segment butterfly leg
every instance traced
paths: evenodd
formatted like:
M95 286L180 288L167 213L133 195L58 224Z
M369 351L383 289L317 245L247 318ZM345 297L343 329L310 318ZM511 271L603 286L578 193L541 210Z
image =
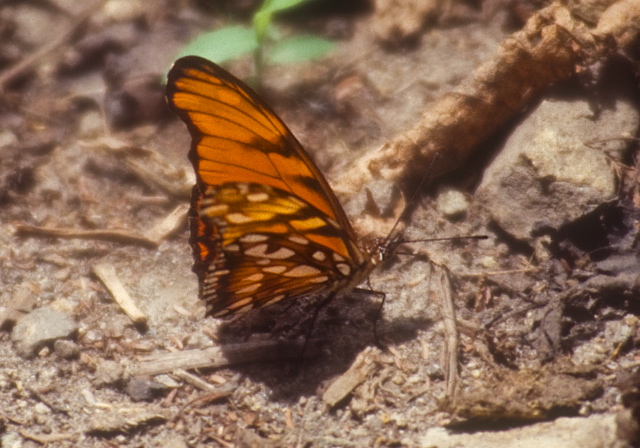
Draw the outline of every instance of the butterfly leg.
M376 310L373 322L373 330L374 342L377 347L383 350L386 350L386 345L383 343L381 341L378 334L378 322L381 318L383 309L386 299L386 294L381 291L376 291L372 289L369 283L369 289L359 288L355 288L354 291L359 292L365 293L371 295L381 296L381 301Z
M382 343L379 337L378 330L378 321L381 319L383 307L386 300L386 294L383 292L375 291L371 291L371 292L382 296L380 303L375 315L373 325L373 330L374 342L376 346L382 350L386 350L386 344Z
M300 358L303 358L309 341L311 337L317 318L319 315L320 311L324 308L334 299L338 292L333 291L316 306L306 336L305 341L300 354Z

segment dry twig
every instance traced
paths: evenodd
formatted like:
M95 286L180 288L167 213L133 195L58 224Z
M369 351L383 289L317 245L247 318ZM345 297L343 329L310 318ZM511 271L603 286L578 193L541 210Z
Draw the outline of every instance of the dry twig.
M15 227L18 234L44 237L67 238L90 239L125 243L132 244L138 244L149 247L157 247L158 243L144 236L135 234L124 230L90 230L46 227L42 227L25 224L17 224Z
M76 439L79 436L76 434L56 433L46 434L36 434L28 432L23 430L18 430L21 436L26 439L32 440L43 445L47 445L51 443L62 442L68 440Z
M116 302L133 322L138 325L146 325L147 318L133 301L128 293L120 281L115 269L111 264L97 264L93 268L94 272L109 291Z
M334 381L323 394L322 398L325 403L332 407L342 400L348 395L360 384L377 369L377 360L381 352L378 348L372 347L367 347L364 351L359 354L349 369Z
M157 245L166 238L171 235L183 226L186 222L187 215L189 208L189 204L180 204L168 215L154 226L149 229L146 233L146 237L152 241L155 241Z
M445 340L445 347L443 356L445 360L444 368L445 372L446 390L446 397L450 400L454 400L458 377L458 359L459 337L457 328L455 311L451 291L451 287L448 272L442 267L434 264L434 268L441 293L439 302L442 319L444 324Z
M304 339L287 341L263 341L234 344L199 350L190 350L149 356L143 359L139 364L134 375L155 375L172 372L178 369L217 368L251 362L268 361L299 358L302 349L305 343ZM304 357L311 357L318 353L318 340L310 339L304 353Z

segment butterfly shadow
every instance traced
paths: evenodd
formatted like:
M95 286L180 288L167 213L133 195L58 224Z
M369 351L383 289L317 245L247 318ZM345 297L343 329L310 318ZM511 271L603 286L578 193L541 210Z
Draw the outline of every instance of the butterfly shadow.
M234 370L253 381L264 384L271 389L275 399L295 402L302 396L316 395L323 383L347 370L360 352L369 346L377 345L384 349L416 338L419 331L430 327L432 322L425 318L382 320L380 314L380 295L367 290L355 290L346 295L339 295L315 314L323 297L312 297L253 311L242 318L223 323L218 333L219 341ZM245 352L238 352L235 348L240 343L254 345L255 360L248 359Z

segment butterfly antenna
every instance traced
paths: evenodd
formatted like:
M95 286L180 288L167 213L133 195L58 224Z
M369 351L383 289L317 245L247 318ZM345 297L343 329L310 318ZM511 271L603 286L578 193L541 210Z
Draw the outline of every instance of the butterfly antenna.
M382 243L383 247L390 245L393 239L393 235L400 222L405 218L408 212L412 207L415 203L421 190L427 179L431 173L434 165L440 154L436 152L420 181L419 185L414 191L408 202L405 205L403 210L388 233L384 239ZM401 241L397 241L399 245Z

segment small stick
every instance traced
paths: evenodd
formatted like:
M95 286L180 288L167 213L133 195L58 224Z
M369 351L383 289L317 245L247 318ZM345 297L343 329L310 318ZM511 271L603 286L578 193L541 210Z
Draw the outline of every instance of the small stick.
M183 369L177 369L171 373L172 375L188 383L197 388L206 392L215 392L219 389L214 386L194 375L189 373Z
M173 372L178 369L217 368L251 362L268 361L287 359L299 359L301 350L305 343L305 339L301 338L291 341L255 341L208 348L208 349L189 350L150 356L142 359L136 370L135 375L155 375ZM306 358L317 354L319 347L317 339L310 339L304 354Z
M139 235L123 230L89 230L46 227L42 227L25 224L17 224L15 227L18 234L60 238L67 238L90 239L138 244L149 247L157 247L158 243L145 236Z
M55 433L49 434L39 434L37 435L23 430L19 430L20 435L24 438L34 441L43 445L47 445L51 443L60 442L67 440L77 439L78 435L76 434Z
M147 321L147 317L142 312L133 301L128 293L120 281L115 269L111 264L103 263L105 264L98 264L93 267L94 272L109 291L116 302L133 322L137 325L146 325Z
M323 401L332 407L341 401L348 395L372 373L378 367L376 362L382 351L375 347L368 347L358 355L356 359L346 372L344 373L333 382L324 393L322 397Z
M454 400L458 377L458 356L459 336L456 322L455 309L452 298L450 282L447 271L442 267L434 264L442 295L439 305L444 325L445 339L445 348L444 353L445 363L444 367L446 384L446 395L450 400Z
M146 233L146 237L150 240L156 242L157 245L168 236L172 234L183 225L186 221L187 214L189 209L189 205L184 203L179 205L168 215L162 220L154 226Z

